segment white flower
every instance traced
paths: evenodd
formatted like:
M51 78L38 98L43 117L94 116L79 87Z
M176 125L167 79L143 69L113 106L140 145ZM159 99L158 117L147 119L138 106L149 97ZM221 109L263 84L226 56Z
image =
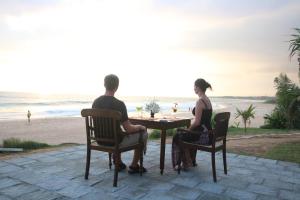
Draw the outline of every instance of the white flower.
M145 110L149 112L153 111L151 112L155 113L158 113L160 110L160 106L154 101L156 100L152 100L149 104L146 104Z

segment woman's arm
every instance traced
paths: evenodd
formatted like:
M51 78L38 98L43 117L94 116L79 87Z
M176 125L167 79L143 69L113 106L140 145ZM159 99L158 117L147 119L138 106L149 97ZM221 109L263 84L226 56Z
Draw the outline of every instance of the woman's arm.
M202 102L203 101L199 101L201 100L199 99L196 104L195 111L195 117L191 124L191 127L190 125L189 130L193 130L196 127L200 125L200 123L201 119L204 106Z

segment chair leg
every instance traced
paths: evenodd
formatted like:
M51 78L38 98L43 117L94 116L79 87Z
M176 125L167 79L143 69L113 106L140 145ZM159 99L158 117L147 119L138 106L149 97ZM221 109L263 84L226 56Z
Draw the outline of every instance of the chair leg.
M139 168L140 172L140 176L142 176L143 172L143 146L140 150L140 170Z
M197 149L192 149L191 148L190 153L192 159L192 163L193 167L196 167L197 165L196 161L197 153Z
M213 174L213 178L214 182L217 182L216 176L216 172L215 159L215 152L212 152L211 156L212 168Z
M111 171L112 164L111 157L112 157L112 153L109 153L109 167Z
M183 152L183 149L180 145L180 154L178 155L180 155L177 161L177 165L178 169L177 167L177 173L180 174L181 170L181 166L182 158L183 154L182 156Z
M178 165L177 173L180 174L181 169L181 165Z
M225 148L224 146L222 150L223 154L223 162L224 168L224 172L227 176L227 166L226 153L226 145Z
M89 173L90 164L91 150L88 146L87 148L86 163L85 178L86 179L88 179Z
M115 159L115 166L114 177L113 186L116 187L117 187L118 174L119 168L119 159Z

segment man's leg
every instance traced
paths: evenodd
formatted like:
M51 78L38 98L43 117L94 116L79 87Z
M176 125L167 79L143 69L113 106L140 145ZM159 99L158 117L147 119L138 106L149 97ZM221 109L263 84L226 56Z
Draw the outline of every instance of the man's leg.
M135 144L139 141L139 137L140 137L139 133L135 133L137 134L131 134L124 137L123 140L120 144L120 146L127 146ZM134 152L134 154L130 168L132 169L136 169L138 167L138 163L140 159L140 151L139 149L135 149ZM146 143L148 136L147 132L144 132L143 136L143 140L145 144L147 144Z
M135 149L134 152L133 161L132 159L131 167L137 167L138 165L138 164L140 157L140 150L139 149Z
M117 163L119 163L119 170L123 170L126 169L127 166L124 164L121 158L121 153L117 153L119 154L113 154L114 164Z

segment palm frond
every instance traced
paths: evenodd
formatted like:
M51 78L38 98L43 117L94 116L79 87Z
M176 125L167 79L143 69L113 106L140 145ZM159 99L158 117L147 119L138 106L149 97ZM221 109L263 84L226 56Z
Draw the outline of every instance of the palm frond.
M291 35L292 39L290 41L289 39L290 46L289 44L290 56L289 54L290 58L291 59L296 53L300 54L300 28L294 28L294 30L299 34L293 34Z

